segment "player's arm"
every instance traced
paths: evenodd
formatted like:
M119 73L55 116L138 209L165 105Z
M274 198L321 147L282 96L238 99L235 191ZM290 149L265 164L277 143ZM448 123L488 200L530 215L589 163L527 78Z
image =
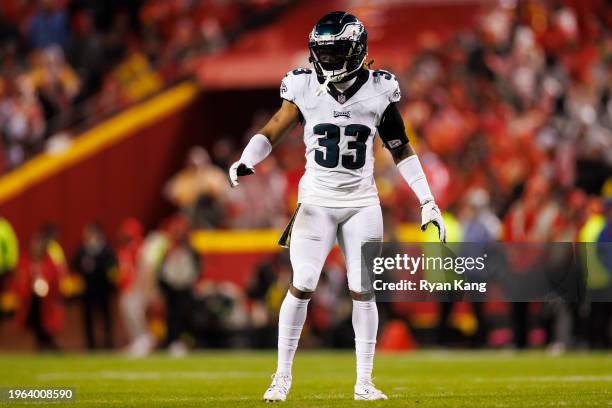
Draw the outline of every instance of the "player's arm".
M230 185L233 187L239 186L238 177L250 175L255 172L254 167L266 158L271 152L273 147L277 145L284 136L294 128L300 119L300 113L298 108L294 103L284 100L281 107L257 134L253 136L245 148L239 160L232 165L229 170L229 175Z
M422 215L421 229L424 231L430 222L438 228L440 241L446 242L446 230L441 213L435 202L434 198L431 192L424 172L417 155L410 145L405 131L405 127L396 103L394 102L389 104L382 116L378 129L379 134L385 145L390 152L401 175L406 181L417 197L421 205Z

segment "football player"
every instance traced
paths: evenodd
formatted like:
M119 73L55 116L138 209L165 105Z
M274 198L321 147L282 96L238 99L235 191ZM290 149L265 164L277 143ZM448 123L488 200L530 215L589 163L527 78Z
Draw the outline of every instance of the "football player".
M418 158L409 144L404 125L397 106L400 99L400 87L393 74L383 70L373 71L364 65L367 54L367 32L363 24L354 16L345 12L331 12L318 21L309 36L310 61L315 69L299 68L287 73L280 85L281 107L261 130L249 141L240 158L229 170L230 184L238 187L239 177L254 174L256 165L265 159L284 136L299 123L303 125L307 164L299 185L298 207L279 243L289 247L293 278L279 313L278 364L270 386L264 393L265 401L284 401L290 389L292 364L306 316L308 303L315 289L326 258L337 239L345 258L349 288L353 301L352 321L355 334L357 380L353 392L355 400L384 400L388 397L373 385L371 376L378 328L378 313L372 286L361 280L361 245L365 242L381 242L383 237L383 223L377 190L373 175L373 143L377 133L391 154L401 175L415 193L421 205L423 230L431 223L437 226L441 242L446 240L445 226Z

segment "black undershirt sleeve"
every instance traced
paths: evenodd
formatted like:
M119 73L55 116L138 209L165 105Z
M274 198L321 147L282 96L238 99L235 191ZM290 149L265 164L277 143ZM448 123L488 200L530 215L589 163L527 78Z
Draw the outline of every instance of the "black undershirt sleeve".
M407 137L403 120L397 106L397 103L393 102L388 105L383 114L380 123L377 128L380 136L384 144L389 150L393 150L403 146L409 143L408 137Z

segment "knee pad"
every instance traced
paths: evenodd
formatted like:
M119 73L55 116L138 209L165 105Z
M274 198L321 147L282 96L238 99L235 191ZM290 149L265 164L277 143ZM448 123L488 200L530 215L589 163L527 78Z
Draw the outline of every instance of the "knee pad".
M358 294L365 293L371 293L374 291L373 287L373 283L370 277L366 275L364 276L359 272L352 271L347 274L348 286L350 291Z
M314 292L316 289L321 271L311 266L304 266L294 271L292 281L292 285L297 289L304 292Z

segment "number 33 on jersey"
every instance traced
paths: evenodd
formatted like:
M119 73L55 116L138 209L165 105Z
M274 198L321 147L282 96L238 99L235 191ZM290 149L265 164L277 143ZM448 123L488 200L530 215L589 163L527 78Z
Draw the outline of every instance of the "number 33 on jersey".
M288 73L281 83L280 97L297 105L303 118L304 142L306 146L306 171L300 182L298 202L331 207L358 207L376 205L379 201L373 175L373 141L389 106L399 101L401 96L398 83L393 75L386 71L360 70L353 84L341 93L332 83L326 93L316 97L316 91L321 85L315 73L309 69L299 68ZM380 132L382 140L388 148L393 149L408 143L404 130L391 135Z

